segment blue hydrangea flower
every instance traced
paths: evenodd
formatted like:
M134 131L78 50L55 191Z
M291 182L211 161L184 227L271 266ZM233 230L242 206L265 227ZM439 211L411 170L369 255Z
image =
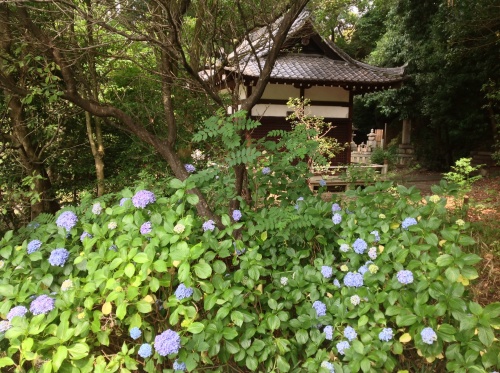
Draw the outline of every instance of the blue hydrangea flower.
M326 181L324 179L320 179L319 181L319 185L322 187L326 186Z
M193 290L190 286L189 288L184 285L184 283L181 283L177 288L175 292L175 295L177 299L179 301L192 296L193 294Z
M140 190L132 197L132 201L133 205L137 208L144 208L149 204L154 203L156 200L155 194L150 191L144 190Z
M334 367L333 364L327 361L323 361L321 364L321 367L329 370L329 373L335 373Z
M407 270L399 270L397 274L397 279L402 285L411 284L413 281L413 275L411 271Z
M24 317L25 315L28 311L26 307L22 306L15 306L17 307L13 307L8 313L7 316L7 320L10 321L15 317L17 316L20 317Z
M351 326L347 326L344 330L344 337L348 339L350 341L354 340L357 336L357 334L355 330Z
M139 338L142 334L141 330L137 327L133 327L130 331L129 333L131 338L135 340Z
M358 273L348 272L344 278L344 285L348 286L349 287L359 287L363 286L363 277L362 275Z
M337 225L341 223L342 221L342 217L339 213L335 213L332 218L332 222Z
M65 263L69 257L69 253L66 249L62 248L57 248L51 252L50 256L48 260L51 265L54 266L58 266L63 267Z
M47 295L40 295L33 300L30 305L30 311L33 315L46 314L50 312L50 311L54 309L55 301L55 300Z
M56 225L59 227L63 227L64 228L69 232L76 224L78 220L78 219L75 213L71 211L64 211L64 212L60 214L56 221Z
M323 302L319 301L315 301L312 306L316 311L318 317L327 315L326 314L326 306Z
M186 171L189 173L194 173L196 170L195 166L194 166L191 164L185 164L184 166Z
M422 341L427 344L431 345L437 340L437 336L434 330L430 327L425 327L421 332Z
M348 252L350 248L348 244L343 243L342 245L341 243L339 250L342 252Z
M376 242L380 241L380 236L378 231L376 230L373 231L369 233L375 236L374 241Z
M338 279L334 279L333 283L335 287L336 286L337 288L341 288L341 285Z
M36 251L39 250L42 245L42 242L38 240L33 240L29 242L27 246L27 253L30 254L31 254Z
M186 369L186 364L184 362L180 362L176 359L173 364L173 369L179 371L185 371Z
M339 204L338 203L334 203L332 206L332 213L334 213L338 211L341 211L342 210Z
M382 341L388 342L389 341L392 339L393 339L393 332L392 328L384 328L379 334L379 339Z
M174 331L169 329L155 337L154 346L155 350L157 351L160 356L166 356L172 354L177 353L181 347L181 339L179 335Z
M204 222L202 226L202 227L205 232L208 231L214 231L215 227L215 222L213 220L209 220L205 222Z
M322 266L321 271L322 275L326 278L328 278L332 277L333 273L333 268L329 266Z
M246 252L246 248L242 248L241 250L236 248L236 245L235 248L235 252L237 256L239 256L245 253Z
M411 217L409 217L404 219L401 225L403 229L407 230L410 226L415 225L417 224L417 220Z
M100 215L103 209L100 203L98 202L97 202L93 204L92 209L92 213L97 214L95 215Z
M109 248L108 250L117 251L117 246L114 244L112 244Z
M3 333L10 329L12 325L11 326L10 321L6 320L2 320L1 322L0 320L0 333Z
M359 238L357 239L356 239L352 246L353 246L354 251L358 254L363 254L368 247L367 243L363 239Z
M269 175L271 173L271 169L268 167L264 167L262 170L262 174L265 175Z
M140 233L144 235L147 234L151 233L152 229L152 225L150 221L146 221L148 222L143 223L140 228Z
M150 357L152 354L152 348L150 344L146 343L145 343L141 345L138 351L138 355L144 358Z
M358 269L358 273L361 273L359 274L364 275L368 270L368 268L366 264L362 266Z
M342 341L338 343L337 342L336 347L337 349L339 354L341 355L345 355L345 350L350 348L350 345L348 341Z
M125 198L121 198L119 202L119 205L122 206L124 205L127 200L130 200L130 198L124 197Z
M333 327L330 325L326 325L323 331L325 334L325 338L328 340L333 340Z
M242 215L241 211L239 210L233 210L232 215L234 221L239 221L241 219Z
M81 234L80 239L80 241L83 242L85 238L87 238L91 239L93 236L89 233L85 231Z

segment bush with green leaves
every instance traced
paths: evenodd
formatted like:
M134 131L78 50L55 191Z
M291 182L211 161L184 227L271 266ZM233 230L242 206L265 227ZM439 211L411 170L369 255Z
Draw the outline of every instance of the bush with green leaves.
M482 306L472 301L467 287L479 275L474 267L481 257L466 251L475 243L468 233L469 223L451 217L445 206L444 189L436 187L434 196L423 198L415 188L393 187L387 182L349 191L328 203L306 187L307 159L276 151L280 149L279 141L258 144L262 157L239 153L236 144L233 153L247 158L249 199L242 199L240 210L222 212L229 195L223 180L230 180L228 170L216 165L192 173L188 180L166 179L161 189L148 191L141 187L100 198L60 212L56 217L43 215L22 230L7 233L0 242L0 298L0 368L7 372L94 372L161 371L234 372L391 372L401 368L413 371L492 372L499 364L500 347L494 333L500 328L500 303ZM221 226L198 216L194 207L199 199L189 192L195 185L214 194L220 202ZM221 126L213 127L214 138Z

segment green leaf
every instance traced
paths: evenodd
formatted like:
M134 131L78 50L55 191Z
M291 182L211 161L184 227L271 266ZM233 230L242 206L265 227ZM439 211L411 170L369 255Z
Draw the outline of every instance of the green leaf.
M137 310L142 313L147 313L151 312L152 308L151 304L148 302L144 301L140 301L136 303Z
M0 359L0 368L7 367L5 366L10 366L15 364L13 360L9 357L3 357L1 358Z
M441 267L445 267L448 266L453 263L454 259L451 255L447 254L443 254L436 259L436 264Z
M75 344L71 346L68 350L69 353L73 360L78 360L87 357L89 353L89 346L85 343L75 343Z
M142 263L147 263L149 260L147 254L143 252L137 254L133 257L133 261L137 263L144 264Z
M279 329L281 323L279 318L275 315L270 315L267 319L267 323L269 327L272 331Z
M169 254L170 258L174 261L184 261L188 259L190 253L188 244L184 241L181 241L171 246L171 249Z
M358 327L361 327L367 324L369 319L366 315L363 315L359 318L358 323Z
M237 337L238 336L238 332L233 328L228 327L224 327L222 334L225 339L230 340L231 340Z
M258 366L258 362L257 358L256 358L252 356L247 356L246 359L246 364L247 368L251 371L255 371L256 370Z
M396 318L396 322L398 326L406 326L413 325L417 320L417 316L413 314L408 314L410 315L398 315Z
M244 315L239 311L235 311L231 312L231 319L235 325L241 327L244 321Z
M369 359L366 358L362 359L362 360L360 365L363 372L369 372L371 368L371 364Z
M58 371L61 366L63 362L67 357L68 353L68 349L65 346L59 345L55 353L53 354L52 358L53 370Z
M478 326L478 335L479 339L483 344L484 346L489 347L493 342L494 338L494 334L491 327Z
M0 295L6 298L9 298L13 297L15 291L13 285L3 284L1 285L0 286Z
M225 273L227 268L225 263L220 260L216 260L213 264L213 269L216 273L221 274Z
M167 263L163 260L158 260L153 263L154 270L160 273L166 272L168 269Z
M197 334L201 333L204 329L205 325L199 322L193 322L188 326L187 331L193 334Z
M128 263L125 268L124 271L125 275L130 278L133 276L135 272L135 268L134 264L130 263Z
M460 273L459 269L455 267L450 267L446 269L445 274L446 278L451 282L455 282L458 280Z
M288 372L290 369L290 365L283 357L278 355L276 362L276 364L280 372Z
M191 194L191 193L187 195L186 199L189 204L193 205L197 205L199 202L199 197L195 194Z
M179 266L178 273L178 278L180 282L187 282L190 278L191 273L190 272L190 266L189 262L184 262Z
M126 315L127 307L127 303L125 302L120 302L116 310L116 315L118 319L123 320Z
M178 179L175 178L170 181L169 186L174 189L180 189L185 187L184 183Z
M307 331L303 329L299 329L296 333L295 337L297 341L300 344L304 344L308 342L309 336Z
M208 263L207 263L202 259L201 261L194 266L194 270L197 276L202 279L207 279L212 273L212 269Z

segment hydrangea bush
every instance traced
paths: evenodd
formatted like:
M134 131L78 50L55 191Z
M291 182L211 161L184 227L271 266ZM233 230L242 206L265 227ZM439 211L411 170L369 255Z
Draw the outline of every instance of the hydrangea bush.
M330 372L439 371L488 373L498 368L500 349L495 333L500 326L500 303L482 306L472 301L467 287L478 275L474 266L481 258L467 250L475 243L468 233L469 224L450 215L445 208L446 198L423 198L417 190L382 183L348 192L329 203L312 194L305 183L307 170L305 159L271 151L281 144L266 143L271 172L264 174L257 158L248 163L251 200L242 200L239 210L219 209L222 225L195 215L196 196L187 192L196 185L217 199L228 201L229 191L212 185L227 185L231 176L220 169L194 171L186 181L171 179L163 190L127 190L65 210L17 232L7 232L0 242L0 370L5 371L75 372L186 371ZM95 214L97 202L102 210ZM443 197L444 190L434 189ZM90 234L80 241L83 232Z

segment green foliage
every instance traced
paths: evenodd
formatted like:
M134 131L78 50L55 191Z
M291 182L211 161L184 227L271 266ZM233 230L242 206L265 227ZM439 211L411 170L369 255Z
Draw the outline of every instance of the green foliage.
M450 168L453 170L445 174L444 173L444 178L449 182L455 183L459 185L463 194L470 192L473 183L481 179L481 175L471 176L475 173L481 168L481 165L475 166L471 166L471 158L461 158L454 163L456 164Z
M378 147L373 150L371 157L371 162L375 164L383 164L386 162L390 165L394 165L397 161L396 151L396 147L390 147L387 149L383 149L379 147Z

